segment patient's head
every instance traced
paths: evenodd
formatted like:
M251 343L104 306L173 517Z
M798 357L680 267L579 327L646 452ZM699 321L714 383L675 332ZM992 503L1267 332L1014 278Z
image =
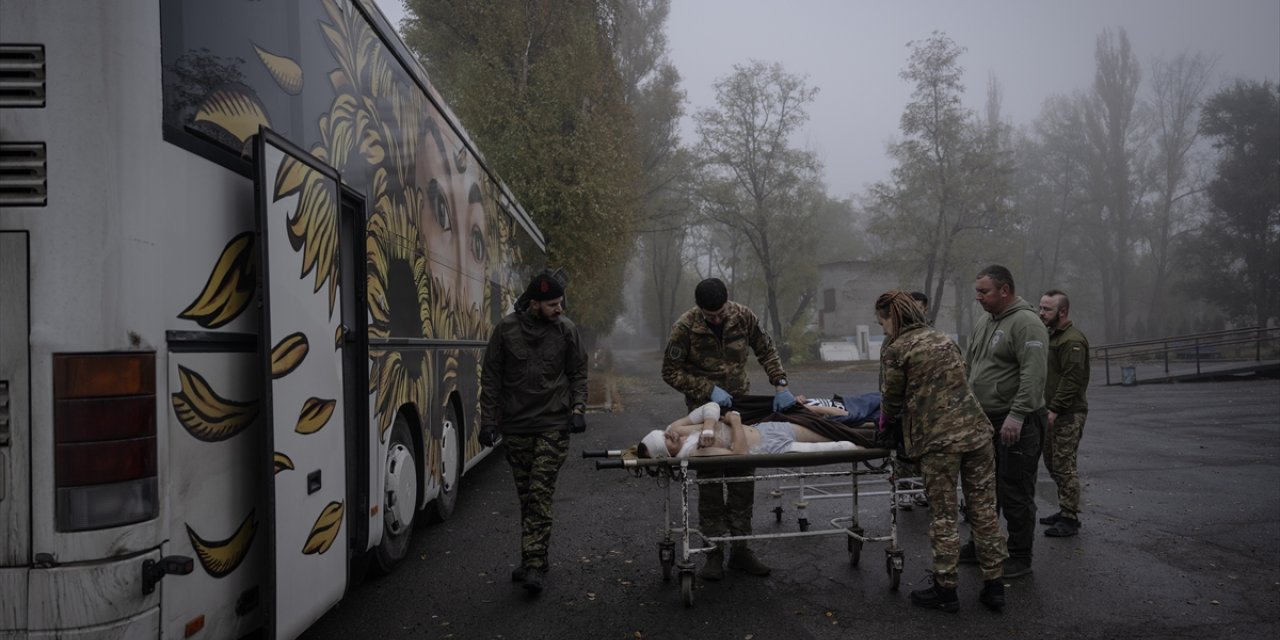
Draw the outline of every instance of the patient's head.
M672 457L679 457L683 444L681 436L674 432L662 430L653 430L643 438L637 448L636 452L639 457L658 459Z

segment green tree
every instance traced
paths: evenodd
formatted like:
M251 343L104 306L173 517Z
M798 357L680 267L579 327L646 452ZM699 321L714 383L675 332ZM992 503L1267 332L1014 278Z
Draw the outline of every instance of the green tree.
M816 180L821 167L812 153L791 147L790 136L809 119L806 106L813 101L817 88L808 87L804 78L786 72L782 65L755 61L735 66L732 73L716 82L716 107L700 111L695 117L700 138L698 153L712 175L703 195L712 201L707 215L744 236L757 263L765 290L767 317L774 339L783 344L785 317L781 310L783 264L803 243L779 240L781 236L811 232L815 210L806 188ZM789 308L808 303L800 296L787 300Z
M642 177L633 116L611 39L613 15L606 4L589 0L496 0L489 2L407 0L407 16L402 26L407 43L418 53L433 82L548 239L549 263L564 267L572 283L573 318L593 334L608 333L621 310L623 270L634 244L633 226Z
M1280 315L1280 222L1280 89L1269 81L1238 81L1212 95L1201 110L1200 132L1211 138L1218 153L1215 177L1208 183L1207 194L1211 207L1208 219L1183 247L1195 275L1190 284L1190 292L1219 305L1230 317L1263 326Z

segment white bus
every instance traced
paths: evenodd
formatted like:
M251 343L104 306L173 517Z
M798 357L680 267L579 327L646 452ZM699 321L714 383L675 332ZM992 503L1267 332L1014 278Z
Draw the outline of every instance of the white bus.
M406 554L414 525L424 516L449 517L463 473L491 450L478 446L478 373L487 333L544 260L545 240L485 162L406 48L369 0L4 0L0 5L0 638L183 638L296 637L344 595L353 557L368 557L386 571Z

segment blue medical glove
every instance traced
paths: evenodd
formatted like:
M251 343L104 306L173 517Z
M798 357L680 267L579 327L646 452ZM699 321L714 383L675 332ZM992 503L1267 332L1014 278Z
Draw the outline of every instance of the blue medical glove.
M711 392L710 397L711 401L715 402L723 408L727 409L732 407L732 396L727 392L718 386L714 386Z
M796 404L796 399L792 392L789 390L784 389L783 391L776 393L776 394L773 400L773 409L775 412L779 412L789 408Z

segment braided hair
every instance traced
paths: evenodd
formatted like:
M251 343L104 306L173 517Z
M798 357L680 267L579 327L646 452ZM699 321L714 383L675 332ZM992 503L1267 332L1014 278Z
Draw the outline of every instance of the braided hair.
M911 295L904 291L895 289L881 294L875 302L875 311L877 316L891 319L895 329L895 334L901 334L906 327L919 324L924 324L926 320L919 304Z

